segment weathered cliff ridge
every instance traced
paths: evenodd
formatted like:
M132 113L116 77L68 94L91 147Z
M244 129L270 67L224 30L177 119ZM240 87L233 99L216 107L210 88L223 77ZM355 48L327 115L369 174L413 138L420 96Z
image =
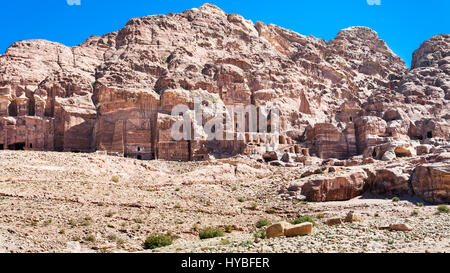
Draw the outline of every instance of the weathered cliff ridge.
M147 16L130 20L123 29L98 37L91 37L82 44L71 48L57 43L41 40L20 41L12 44L0 58L0 149L85 152L102 151L140 159L195 160L244 154L262 154L266 152L289 152L283 165L311 164L312 156L323 159L348 159L359 155L377 160L393 160L398 157L449 151L450 134L449 114L450 86L450 34L434 36L414 52L412 67L409 71L404 63L373 30L365 27L353 27L343 30L331 41L301 35L280 27L259 22L253 23L236 14L227 14L216 6L206 4L178 14ZM182 103L192 110L194 97L201 97L207 110L228 105L250 105L280 108L280 134L273 135L264 131L247 129L242 139L209 141L200 127L193 126L203 138L190 141L175 141L169 131L178 118L169 115L173 106ZM207 114L200 123L204 124L217 117ZM425 168L416 173L426 173Z

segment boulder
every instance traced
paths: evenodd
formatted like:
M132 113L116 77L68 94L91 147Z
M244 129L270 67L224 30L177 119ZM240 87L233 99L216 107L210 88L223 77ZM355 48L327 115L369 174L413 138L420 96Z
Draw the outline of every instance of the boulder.
M272 225L267 228L266 230L266 234L267 238L274 238L284 236L285 232L285 229L291 225L290 223L286 222L283 221Z
M422 145L420 145L416 147L417 155L424 155L429 154L431 150L433 147L432 145L424 144Z
M410 144L399 144L401 145L397 145L394 149L394 152L397 158L398 157L409 157L416 156L416 149Z
M344 219L344 221L348 223L361 222L363 221L363 218L359 215L354 212L355 211L350 211L346 216Z
M327 220L326 223L327 225L331 226L343 224L344 222L347 223L362 222L363 220L363 218L355 213L354 211L350 211L345 217L332 218Z
M267 162L276 161L280 160L279 155L278 153L274 151L272 151L264 153L262 157L263 157L263 159Z
M397 231L411 231L412 229L413 228L406 224L391 224L391 225L379 228L380 230Z
M281 157L281 161L285 162L286 163L291 163L293 158L293 157L294 156L289 153L283 153L285 154Z
M327 225L330 226L339 225L344 223L345 222L341 219L343 218L330 218L332 219L328 219L326 222Z
M299 156L294 158L294 161L298 163L302 163L304 166L308 166L321 165L322 163L322 159L316 157L306 156Z
M308 222L302 224L287 226L286 229L284 231L284 235L287 237L291 237L308 235L312 233L312 227L313 227L312 223Z
M270 167L271 166L284 167L285 167L285 163L281 161L277 160L278 161L273 161L269 162Z
M394 168L387 168L372 170L366 170L368 176L367 183L367 187L369 191L375 194L384 195L394 196L401 195L412 195L413 193L412 188L410 184L410 172L408 169L401 167L396 167Z
M388 151L384 153L381 159L383 161L391 161L396 159L397 158L395 153L392 151Z
M311 178L306 178L297 182L291 183L290 188L299 190L302 195L306 196L307 200L313 202L340 201L348 200L356 197L362 194L367 176L363 170L358 169L347 173L333 173L333 176L327 175L323 175Z
M439 162L420 165L415 168L412 178L412 186L415 194L421 197L425 200L429 202L436 203L446 203L450 202L450 161Z

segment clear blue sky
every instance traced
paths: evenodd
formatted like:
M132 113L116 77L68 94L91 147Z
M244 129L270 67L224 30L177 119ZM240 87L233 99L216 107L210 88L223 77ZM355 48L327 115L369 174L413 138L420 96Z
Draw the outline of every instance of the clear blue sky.
M405 60L409 67L412 53L425 40L436 34L450 33L450 0L380 0L382 5L369 5L368 1L378 0L265 0L205 0L201 1L193 0L81 0L53 0L49 1L37 0L16 0L14 1L2 1L2 12L0 18L2 29L0 35L0 53L1 55L12 42L28 39L45 39L73 46L82 42L91 35L100 35L120 29L133 17L174 12L181 12L187 9L200 6L205 2L216 4L228 13L238 13L255 22L273 23L306 35L311 35L328 40L333 39L339 30L351 26L367 26L377 31L380 37L385 40L393 51ZM68 5L67 1L81 1L81 5Z

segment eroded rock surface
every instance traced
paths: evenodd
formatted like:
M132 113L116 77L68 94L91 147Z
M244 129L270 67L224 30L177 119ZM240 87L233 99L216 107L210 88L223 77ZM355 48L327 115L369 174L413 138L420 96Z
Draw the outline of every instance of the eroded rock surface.
M302 35L275 25L249 21L236 14L228 14L214 5L207 4L178 14L157 15L131 19L121 30L100 36L92 36L79 46L71 47L43 40L20 41L12 44L0 58L0 149L81 152L103 151L112 154L146 160L155 159L191 161L230 157L239 154L254 156L264 154L264 160L273 165L288 167L319 165L324 160L332 158L343 160L350 166L381 160L388 163L417 158L406 170L400 168L398 174L378 169L370 183L375 192L411 193L411 173L418 164L413 179L414 193L436 202L448 200L448 189L444 182L427 182L424 173L446 169L449 162L441 162L441 167L429 168L426 156L448 152L450 136L450 34L437 35L424 42L414 54L410 71L404 63L373 30L365 27L352 27L341 31L330 41ZM226 114L225 106L253 105L260 109L274 107L280 109L279 133L249 127L230 140L211 140L204 126ZM328 178L319 179L303 187L311 200L345 200L361 193L363 171L352 178L337 172ZM174 106L185 104L184 115L195 118L191 126L198 138L191 140L176 140L170 131L180 120L180 116L170 116ZM204 117L196 121L194 111L196 103L203 105ZM446 181L442 175L436 175L437 181ZM236 130L234 124L225 130ZM351 159L363 155L363 159Z

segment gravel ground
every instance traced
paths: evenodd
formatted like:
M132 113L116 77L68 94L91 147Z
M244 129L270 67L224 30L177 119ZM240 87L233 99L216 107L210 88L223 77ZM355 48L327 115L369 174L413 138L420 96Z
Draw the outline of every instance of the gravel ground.
M0 252L142 252L145 238L154 233L170 233L178 237L172 246L156 250L162 252L450 252L449 237L449 214L436 215L437 206L427 205L420 207L415 204L421 200L403 198L398 204L385 197L365 196L344 202L304 203L283 199L278 194L278 190L314 167L284 169L254 162L245 158L212 161L183 163L156 161L141 161L97 154L72 154L68 153L0 151ZM304 215L312 216L317 224L311 236L262 240L256 243L253 236L257 219L266 218L273 222L293 219ZM327 219L345 215L350 211L354 211L365 219L361 222L330 227L323 224ZM233 231L222 238L200 241L198 231L206 227L224 228L229 225ZM380 231L378 227L394 223L405 223L413 227L413 231L405 232Z
M317 219L317 224L313 229L312 235L289 238L284 237L262 240L255 240L251 234L229 235L224 237L195 242L183 241L162 249L154 250L157 252L230 253L352 253L402 253L407 252L428 253L450 253L450 214L436 214L434 206L423 208L419 208L407 201L397 204L398 209L393 211L404 210L418 211L418 215L407 217L389 217L390 209L384 209L384 216L367 216L368 212L362 222L349 223L333 226L329 226ZM379 227L384 227L394 223L403 223L412 227L412 231L395 231L379 230ZM383 205L376 205L377 209L383 212L383 207L389 207L391 201L385 200ZM370 211L376 206L369 206Z

